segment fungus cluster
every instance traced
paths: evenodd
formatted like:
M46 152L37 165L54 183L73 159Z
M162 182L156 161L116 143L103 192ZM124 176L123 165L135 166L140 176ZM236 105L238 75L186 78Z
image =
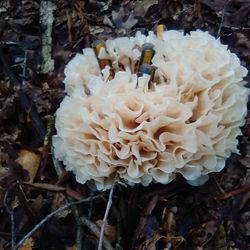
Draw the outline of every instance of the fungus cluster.
M194 31L186 35L178 31L166 31L158 38L153 32L149 32L148 36L138 33L133 37L123 37L105 41L105 46L100 47L97 54L95 49L88 48L83 50L83 54L78 54L70 61L65 70L65 88L67 94L56 113L56 127L57 133L53 138L53 144L55 157L64 163L68 171L73 171L78 182L83 183L92 179L100 191L110 188L116 176L127 185L141 184L145 186L149 185L152 181L165 184L173 180L178 172L192 184L197 184L210 173L220 171L224 168L226 159L232 153L238 153L237 144L237 136L241 135L240 127L244 124L244 119L247 109L246 105L249 92L244 86L243 77L247 75L247 70L241 65L237 56L229 51L227 47L206 32ZM150 63L153 70L153 74L138 70L144 45L149 43L153 46L153 54ZM101 67L102 60L106 61L105 67Z

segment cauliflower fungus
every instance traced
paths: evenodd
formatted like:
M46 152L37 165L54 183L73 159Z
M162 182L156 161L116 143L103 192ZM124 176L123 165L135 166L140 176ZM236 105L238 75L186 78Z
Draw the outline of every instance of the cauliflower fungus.
M181 31L164 31L160 40L151 31L148 36L138 33L133 37L123 37L105 41L106 50L102 48L99 54L99 59L109 59L115 73L113 79L109 78L110 65L101 70L94 50L89 48L83 50L83 54L78 54L70 61L65 70L65 86L67 94L56 113L56 127L57 133L53 138L53 144L55 157L63 162L69 171L73 171L78 182L83 183L89 180L93 180L100 191L110 188L116 176L129 185L133 185L139 183L145 186L152 182L167 184L175 178L176 173L180 173L186 180L193 184L200 184L200 180L206 177L208 173L221 171L225 165L225 160L233 153L238 153L237 144L237 136L241 135L240 126L244 125L244 119L247 109L246 104L249 91L244 85L243 78L247 74L247 70L241 65L237 56L229 51L227 47L206 32L194 31L185 35ZM150 76L146 74L137 75L136 69L142 52L142 45L149 42L154 45L155 54L152 59L152 66L156 68L151 89L148 85Z

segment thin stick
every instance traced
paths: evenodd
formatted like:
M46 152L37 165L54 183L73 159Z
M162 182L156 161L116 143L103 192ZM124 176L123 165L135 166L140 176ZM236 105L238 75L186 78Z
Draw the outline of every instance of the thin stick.
M220 37L221 31L221 30L223 26L225 15L226 10L228 3L229 0L226 0L226 1L223 8L222 13L222 18L218 29L217 36L218 37Z
M15 248L15 227L14 216L14 212L12 208L10 215L11 219L11 248L14 250Z
M40 73L45 74L49 72L54 70L54 59L51 58L52 50L52 34L54 18L54 14L53 13L56 9L56 5L50 0L42 0L40 4L40 24L42 28L43 26L43 30L41 38L42 45L41 52L41 56Z
M16 249L16 250L24 243L26 239L32 236L32 234L42 227L42 226L56 214L61 212L70 207L76 205L91 201L91 199L96 199L102 197L102 195L97 195L97 196L90 198L90 197L79 201L68 203L54 211L48 215L43 219L36 225L35 225L31 231L27 234L19 241L14 249Z
M82 250L82 242L83 234L83 230L80 219L80 215L77 207L75 206L76 205L72 206L72 211L76 221L76 227L77 225L76 232L76 249L78 250ZM66 201L72 202L73 199L67 195L66 199L68 200ZM92 199L90 200L92 203ZM91 198L93 197L89 197Z
M107 222L108 215L112 204L112 197L114 189L116 182L116 180L113 184L109 194L109 197L106 209L102 223L100 235L98 246L98 250L102 250L102 245L104 234L105 227Z
M83 238L83 230L81 224L77 221L77 225L76 240L76 249L78 250L82 250L83 240L82 242ZM76 214L75 213L74 215L77 220L77 218ZM73 210L72 210L73 212L75 211Z
M68 37L68 41L71 48L72 48L72 43L73 45L72 38L72 13L68 13L70 12L67 10L66 11L67 21Z
M249 192L250 190L250 184L246 184L227 193L225 193L221 195L214 197L214 199L219 200L225 200L237 195L241 193Z
M15 184L10 186L5 193L4 198L4 205L6 210L9 215L10 213L11 223L11 249L14 250L15 248L15 230L14 213L13 209L14 208L10 209L7 204L7 200L9 193L9 192L16 184L15 182Z
M72 206L72 211L76 221L77 230L76 233L76 248L77 250L81 250L82 249L83 241L82 242L83 235L83 231L82 226L80 220L80 215L77 207L75 206L76 205ZM52 161L53 159L54 166L58 176L62 174L63 170L62 171L62 167L60 163L54 156L53 147L51 147L52 157ZM67 194L66 199L71 202L72 200L72 198ZM93 201L93 197L91 194L90 200L91 206ZM51 128L54 124L54 119L51 126Z
M24 60L22 64L22 85L24 86L26 81L25 78L26 78L27 66L27 52L25 49L25 55Z

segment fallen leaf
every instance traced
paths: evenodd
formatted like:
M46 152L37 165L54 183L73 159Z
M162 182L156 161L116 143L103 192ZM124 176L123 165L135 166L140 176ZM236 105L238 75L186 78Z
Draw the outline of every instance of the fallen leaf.
M31 151L22 149L18 152L18 156L16 160L16 162L20 164L26 171L28 171L30 178L29 182L31 183L33 182L40 164L41 157L40 156L40 155Z
M65 249L68 250L77 250L77 249L76 245L72 245L74 246L65 246Z
M23 243L19 249L20 250L32 250L34 245L34 242L32 237L28 238L27 238L24 243Z

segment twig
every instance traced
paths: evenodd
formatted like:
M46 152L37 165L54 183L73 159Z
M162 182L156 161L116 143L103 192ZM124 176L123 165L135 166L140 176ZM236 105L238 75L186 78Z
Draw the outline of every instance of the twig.
M85 198L87 199L82 199L82 200L69 203L68 203L63 206L52 212L43 219L36 225L34 226L32 230L28 233L17 243L15 248L13 248L17 250L23 243L24 243L27 238L31 237L33 233L37 231L39 229L55 215L67 209L72 206L73 206L87 202L88 202L92 199L90 198ZM98 195L94 197L92 198L95 199L102 197L102 195Z
M34 127L37 131L41 138L43 139L46 133L45 129L41 120L36 110L32 104L32 103L29 99L29 98L26 93L25 93L21 90L19 90L18 93L20 100L22 108L23 108L30 117L32 121L32 123Z
M234 196L244 192L249 192L250 190L250 184L245 184L247 185L244 185L236 189L224 194L214 197L215 199L224 200L228 199Z
M109 197L106 209L102 223L100 235L98 246L98 250L102 250L102 244L104 235L104 231L106 224L108 216L112 203L112 199L114 188L116 184L116 182L115 180L110 191L109 196Z
M24 51L25 55L24 60L22 64L22 70L23 68L22 73L22 85L24 86L25 85L25 81L27 68L27 52L25 49L25 53Z
M14 213L13 208L10 213L11 221L11 249L15 250L13 249L15 249L15 226L14 217Z
M88 218L90 218L92 214L93 206L93 199L90 203L90 204L88 212ZM94 195L94 191L92 190L90 190L90 196L93 197Z
M11 210L8 206L7 203L7 199L10 191L16 184L15 182L15 184L10 186L6 191L4 197L4 205L6 210L9 215L10 213L11 221L11 249L14 250L15 248L15 227L14 216L14 212L13 207Z
M83 216L80 219L82 224L90 229L90 231L96 235L96 237L100 238L100 230L97 225L90 221L87 217ZM103 238L103 243L104 247L108 250L114 250L114 249L111 244L104 235Z
M74 204L72 207L72 211L75 218L77 227L76 236L76 246L77 250L81 250L82 248L82 242L83 230L81 224L80 217L78 209ZM54 166L58 176L60 176L62 173L63 172L62 167L59 161L54 157L53 148L52 146L51 148L52 154L52 158ZM67 192L67 200L72 201L72 199ZM90 200L91 206L93 201L93 197L91 194Z
M232 29L230 30L239 31L249 31L250 29L250 27L233 27L235 26L222 25L223 28Z
M78 210L76 206L74 206L76 205L72 206L72 211L76 221L77 226L76 237L76 249L78 250L82 250L82 243L83 231L80 220L80 215ZM73 200L72 198L67 195L67 201L72 202ZM90 199L90 202L92 202L92 199ZM92 198L91 196L90 198Z
M76 218L77 222L77 226L76 241L76 249L78 250L82 250L83 240L82 242L83 236L83 230L81 224L79 220L80 217L79 216L78 210L73 208L72 210L75 218Z
M68 12L70 11L66 10L67 21L68 37L68 41L71 48L72 48L72 14Z
M44 170L47 164L49 152L51 147L52 140L52 136L54 132L54 130L55 116L52 116L49 121L47 125L46 134L44 140L42 156L40 164L37 175L37 179L40 180Z
M42 59L40 67L40 72L44 74L45 74L54 69L54 61L51 57L52 49L52 31L54 18L53 13L56 8L56 5L51 1L46 0L42 0L40 6L40 23L43 28L42 37L42 49L41 53Z
M202 19L201 10L200 0L195 0L195 8L197 16L199 19Z
M22 186L20 182L18 180L17 183L18 191L17 193L18 199L20 203L23 207L25 212L27 215L29 219L31 219L32 222L35 223L37 222L37 218L36 218L35 214L30 206L29 207L28 201L25 194Z
M87 18L87 15L86 15L84 10L78 5L80 4L75 4L75 7L77 11L77 15L78 15L81 21L83 27L84 37L85 46L87 47L91 47L91 34ZM73 47L74 47L77 45L75 44Z
M60 163L55 157L54 150L53 146L51 146L51 155L54 167L56 172L58 176L61 176L62 172L63 174L63 169L61 164Z
M221 30L223 26L225 15L226 8L229 0L226 0L226 1L223 8L222 13L222 19L219 26L217 34L217 37L219 37L221 32Z

